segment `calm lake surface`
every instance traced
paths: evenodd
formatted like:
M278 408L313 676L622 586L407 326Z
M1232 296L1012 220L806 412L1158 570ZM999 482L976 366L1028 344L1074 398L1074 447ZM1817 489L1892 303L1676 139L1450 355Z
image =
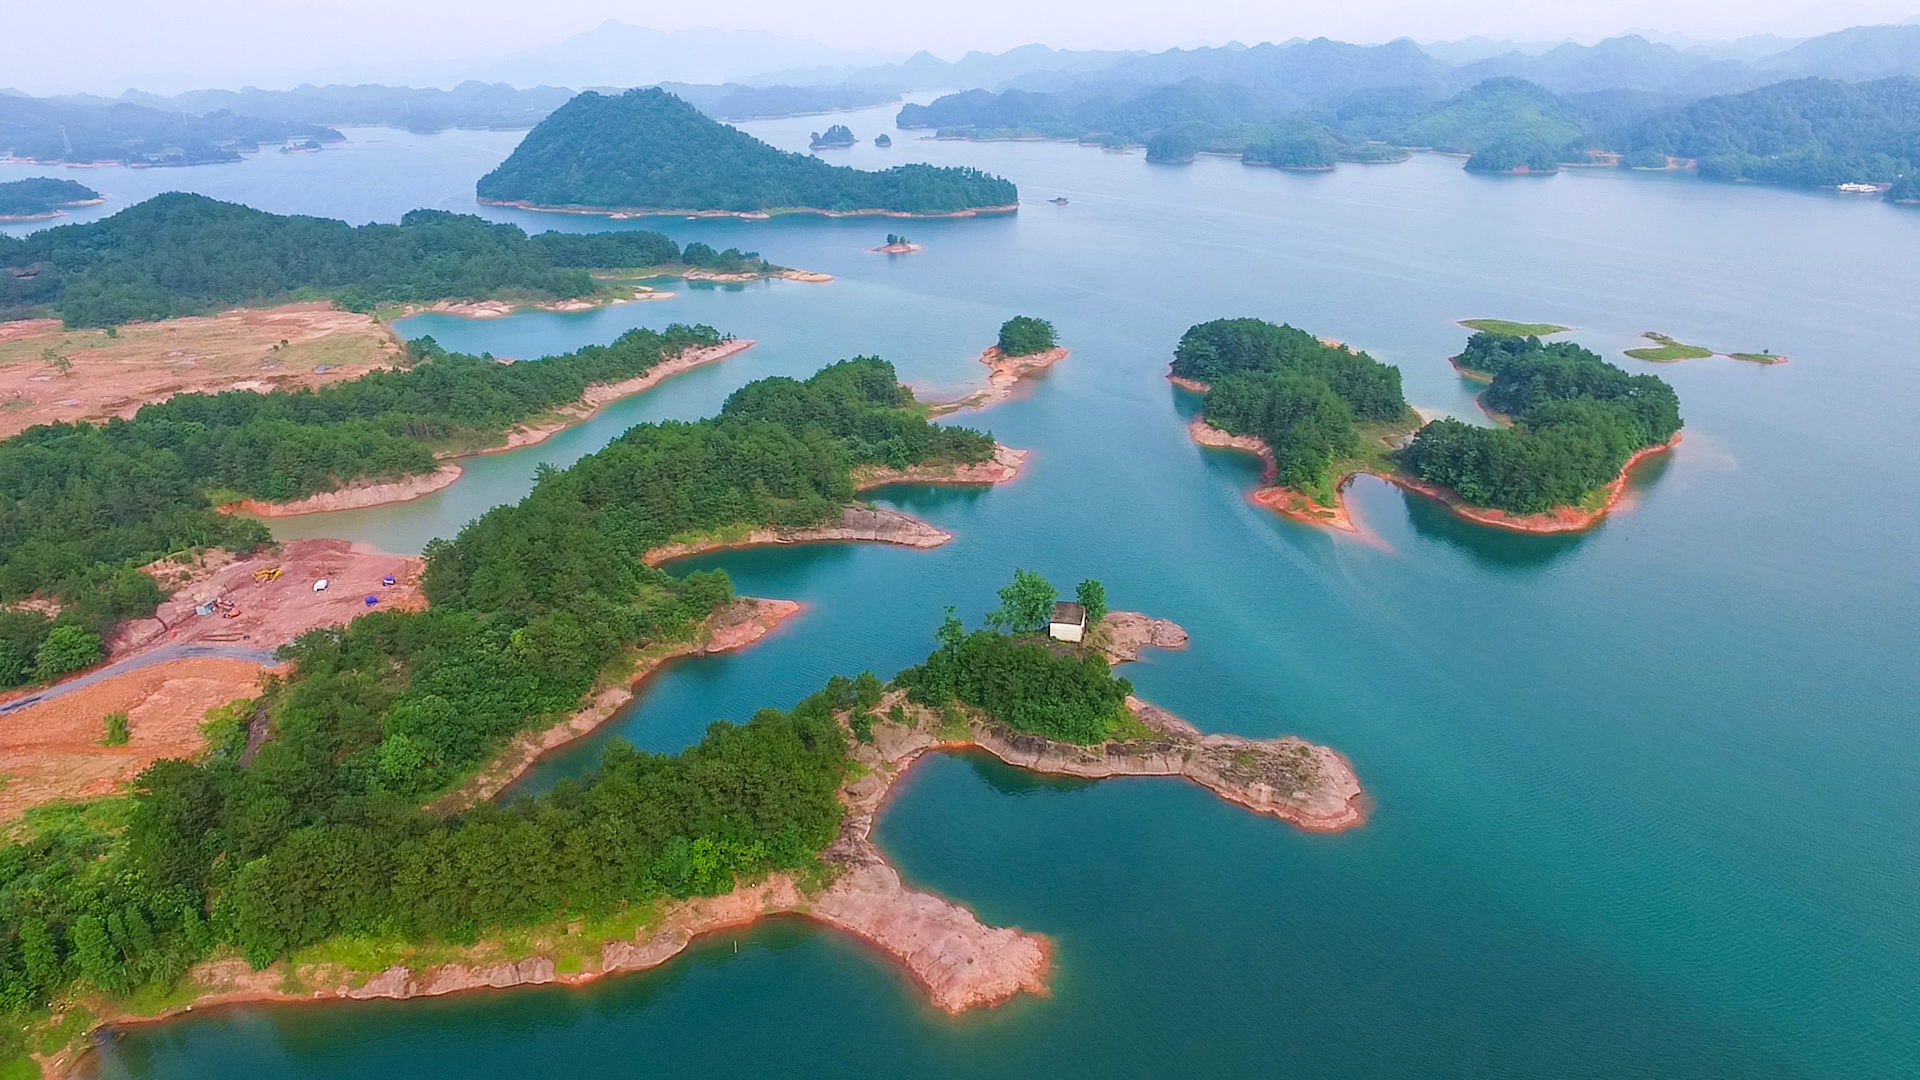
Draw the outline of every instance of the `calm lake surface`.
M832 152L864 168L905 160L977 165L1020 183L1019 215L971 221L649 222L679 239L746 247L837 281L687 289L665 302L481 321L419 316L401 327L459 349L531 358L673 321L702 321L759 343L532 449L471 460L460 484L410 505L276 522L279 535L340 535L407 551L528 490L537 463L574 461L638 421L708 415L741 383L876 352L927 391L956 391L982 374L973 359L1013 313L1052 318L1073 355L1015 400L963 419L1035 454L1023 478L995 491L895 489L878 497L957 534L932 553L849 545L743 552L679 565L725 567L743 592L802 600L807 610L750 651L673 665L604 733L550 759L524 786L582 772L614 734L656 751L686 746L713 720L791 704L834 673L891 672L922 657L947 604L976 620L1017 565L1063 584L1098 576L1116 604L1179 620L1194 644L1128 669L1142 695L1213 731L1304 735L1348 754L1376 804L1364 828L1324 837L1250 815L1178 780L1061 783L962 755L927 760L899 788L876 837L909 879L1057 942L1053 995L948 1019L901 972L858 941L790 919L701 943L662 969L577 990L541 989L418 1002L226 1009L127 1033L103 1054L107 1077L719 1076L1156 1077L1894 1077L1920 1074L1920 447L1913 420L1920 393L1920 213L1819 194L1599 171L1533 179L1470 177L1449 157L1299 176L1211 158L1181 168L1064 144L938 144L895 132L896 146ZM1471 392L1446 365L1475 315L1569 323L1587 346L1676 384L1688 424L1678 453L1635 474L1632 506L1587 536L1545 539L1489 532L1364 477L1349 494L1375 545L1286 522L1248 503L1255 463L1190 445L1183 427L1199 403L1162 379L1174 342L1189 323L1238 314L1288 321L1398 364L1415 405L1472 416ZM83 175L120 205L185 186L273 210L387 221L418 205L471 210L471 182L511 150L518 134L354 131L348 145L316 155L263 155L235 166ZM1618 357L1646 329L1720 349L1785 352L1794 362L1768 369L1720 358L1659 367ZM891 127L890 110L746 125L788 149L837 119L866 139ZM593 219L488 211L534 228L607 228ZM926 251L893 259L864 251L903 227Z

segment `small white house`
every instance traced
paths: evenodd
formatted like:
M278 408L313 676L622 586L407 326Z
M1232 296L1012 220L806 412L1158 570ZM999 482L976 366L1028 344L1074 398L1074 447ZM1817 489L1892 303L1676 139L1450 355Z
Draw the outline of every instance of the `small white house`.
M1057 640L1076 643L1081 642L1084 636L1086 619L1086 610L1081 604L1069 602L1057 602L1054 607L1049 621L1048 632L1050 637Z

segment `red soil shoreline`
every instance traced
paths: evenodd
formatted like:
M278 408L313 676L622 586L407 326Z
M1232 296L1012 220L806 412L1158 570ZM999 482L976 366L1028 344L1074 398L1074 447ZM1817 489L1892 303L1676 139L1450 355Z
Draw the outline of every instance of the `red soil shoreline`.
M1438 501L1459 517L1479 524L1517 532L1546 535L1585 531L1596 526L1622 502L1632 469L1653 456L1671 450L1682 441L1683 433L1678 432L1666 443L1641 449L1626 461L1616 479L1604 487L1608 497L1598 509L1585 511L1567 505L1541 514L1518 515L1466 503L1455 492L1394 470L1359 469L1347 472L1334 481L1340 496L1334 507L1321 507L1296 489L1270 484L1275 474L1271 453L1262 441L1252 436L1235 436L1206 424L1204 418L1196 418L1189 426L1190 437L1200 445L1241 450L1261 456L1266 465L1265 484L1251 495L1252 500L1289 518L1358 535L1366 535L1352 518L1343 493L1351 479L1363 471L1406 490Z
M984 351L977 359L990 369L985 387L956 400L927 403L929 415L937 417L964 410L984 408L1009 398L1021 381L1037 376L1071 354L1065 347L1057 347L1040 352L1008 357L995 345Z

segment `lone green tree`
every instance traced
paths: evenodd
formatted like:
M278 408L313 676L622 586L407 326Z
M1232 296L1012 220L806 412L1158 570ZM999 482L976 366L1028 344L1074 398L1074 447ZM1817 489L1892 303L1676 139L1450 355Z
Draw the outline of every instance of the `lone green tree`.
M1006 321L1000 329L997 346L1005 356L1022 356L1046 351L1056 346L1056 334L1054 326L1047 320L1025 316L1017 316Z
M1096 627L1108 612L1106 591L1102 582L1094 579L1082 580L1076 588L1076 599L1085 609L1086 625L1089 629Z
M990 626L1018 633L1037 630L1046 626L1058 597L1056 588L1037 573L1023 569L1016 569L1013 582L998 591L1002 606L987 615L987 621Z

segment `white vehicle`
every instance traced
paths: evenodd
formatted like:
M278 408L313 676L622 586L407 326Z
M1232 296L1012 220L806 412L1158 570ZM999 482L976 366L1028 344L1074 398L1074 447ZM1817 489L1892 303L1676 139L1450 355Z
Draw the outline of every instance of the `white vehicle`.
M318 593L326 590L328 586L328 579L319 579L314 583L312 588L314 592Z

